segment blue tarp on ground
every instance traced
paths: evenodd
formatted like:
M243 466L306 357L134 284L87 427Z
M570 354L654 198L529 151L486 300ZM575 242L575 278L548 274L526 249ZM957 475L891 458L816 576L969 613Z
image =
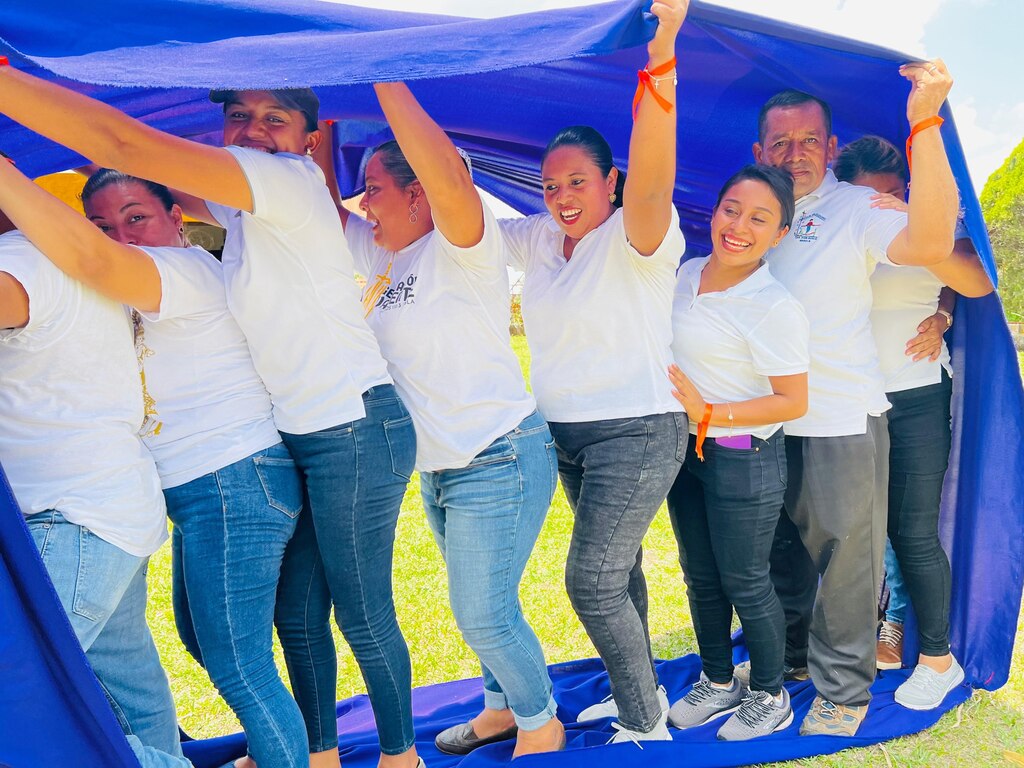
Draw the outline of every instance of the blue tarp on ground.
M339 119L337 158L342 189L354 192L364 148L377 142L385 130L368 82L415 78L413 88L430 113L472 154L479 184L525 213L541 209L537 161L547 139L564 124L591 123L608 137L620 165L625 165L635 73L646 62L642 45L654 28L641 0L631 0L489 21L393 13L305 0L152 0L130 12L120 0L5 0L0 23L0 48L16 65L91 94L164 130L216 144L221 115L204 97L210 86L251 87L316 85L323 101L322 116ZM680 114L676 200L691 253L707 247L706 225L717 186L750 156L758 107L782 87L800 87L832 102L840 143L870 131L903 143L907 84L895 71L906 57L886 50L694 2L679 44ZM952 640L972 686L995 689L1007 680L1024 575L1024 469L1022 393L1017 361L997 298L960 301L951 340L954 366L954 439L940 531L953 565ZM0 489L0 619L0 764L23 768L64 763L108 768L135 764L51 594L9 494ZM929 726L938 714L909 712L891 703L896 673L881 676L867 722L856 740L795 738L795 729L749 745L718 745L709 733L676 734L676 743L582 751L526 760L554 765L629 764L679 756L692 765L733 765L796 757L882 740ZM454 683L416 691L418 733L432 766L452 765L456 760L433 756L432 735L479 707L477 684ZM79 165L80 158L0 118L0 145L31 175ZM342 703L343 752L348 766L373 766L376 760L375 738L364 698ZM949 110L943 133L976 247L992 273L992 253ZM557 696L564 715L574 715L606 682L592 662L556 667ZM210 765L240 749L240 737L189 744L199 768ZM662 664L663 681L677 695L696 674L693 656ZM572 748L603 743L601 728L570 731ZM507 749L498 745L463 760L464 765L507 760ZM793 689L799 716L810 701L807 685ZM967 695L966 687L949 697L947 708Z

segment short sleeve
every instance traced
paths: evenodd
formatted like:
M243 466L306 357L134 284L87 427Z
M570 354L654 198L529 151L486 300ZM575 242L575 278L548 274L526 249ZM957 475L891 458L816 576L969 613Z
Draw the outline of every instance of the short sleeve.
M161 283L161 301L159 311L154 313L140 312L143 317L154 322L174 319L193 318L208 314L218 314L226 308L226 295L220 263L209 253L198 247L185 248L167 247L140 247L152 259L160 275Z
M547 214L538 214L521 218L497 220L497 224L505 246L505 254L508 265L520 271L525 271L531 246L532 234L541 218L549 218Z
M753 366L757 373L764 376L783 376L809 372L809 323L802 307L793 297L787 297L772 306L761 322L750 331L747 339L751 351Z
M467 248L462 248L453 244L439 231L435 229L434 236L441 250L458 263L470 271L478 273L493 273L498 270L503 275L507 276L506 265L510 261L505 253L506 245L497 221L486 202L481 199L484 229L480 242Z
M310 203L312 196L319 194L330 196L323 174L310 158L285 153L267 154L257 150L234 146L224 148L235 157L249 184L253 199L253 216L267 222L284 231L291 231L304 226L311 216L315 207ZM217 213L211 210L211 214L222 223Z
M685 240L680 228L680 224L678 212L674 205L671 205L671 216L668 228L662 241L654 253L649 256L644 256L635 249L625 236L624 217L620 212L618 227L622 229L624 243L628 253L642 264L659 265L669 262L672 264L673 269L677 268L685 251Z
M887 252L892 242L907 227L907 214L901 211L870 208L870 194L866 193L856 204L861 206L854 220L856 241L873 262L898 266L888 258Z
M57 268L20 233L13 233L0 238L0 271L9 274L21 284L29 299L29 321L23 328L0 330L0 344L20 338L24 340L31 338L33 347L43 347L60 337L66 329L64 325L68 314L77 304L74 294L77 284Z
M372 255L376 247L373 242L373 236L372 225L362 217L353 213L349 215L344 230L345 238L352 255L355 269L366 278L369 274L373 260Z

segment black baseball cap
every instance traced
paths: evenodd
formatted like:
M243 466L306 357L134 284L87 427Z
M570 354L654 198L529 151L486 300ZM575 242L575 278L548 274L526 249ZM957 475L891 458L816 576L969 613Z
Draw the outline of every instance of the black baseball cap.
M320 102L315 92L309 88L291 88L287 89L225 89L211 90L209 96L211 102L221 104L227 104L237 100L239 93L263 90L271 94L277 99L281 106L301 112L306 118L306 124L307 132L317 130L318 125Z

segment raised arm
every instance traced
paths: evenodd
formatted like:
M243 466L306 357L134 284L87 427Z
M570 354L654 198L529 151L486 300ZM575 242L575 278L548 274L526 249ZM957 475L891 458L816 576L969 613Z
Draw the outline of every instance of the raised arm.
M337 179L336 170L334 164L334 120L319 121L318 128L323 139L312 151L312 158L324 174L327 187L336 206L343 228L346 226L351 212L344 207Z
M651 256L663 241L671 222L671 209L676 170L676 70L662 71L674 59L676 38L687 12L689 0L655 0L650 10L660 21L655 35L648 45L648 62L645 72L652 73L642 91L631 136L626 180L623 192L623 215L626 235L633 247L642 255Z
M958 196L955 182L945 151L939 128L938 114L954 81L940 58L932 61L903 65L899 72L912 83L907 106L907 117L912 131L918 126L919 131L912 136L912 150L908 160L912 163L907 226L889 246L887 257L895 263L908 265L929 266L945 260L953 250L955 225L958 209Z
M985 296L993 291L994 287L970 239L963 238L956 240L952 253L946 259L930 266L929 270L947 286L960 295L970 298Z
M252 212L253 201L247 180L237 162L225 149L208 146L160 132L96 100L7 66L0 66L0 112L30 129L81 154L100 166L117 168L127 174L156 181L186 194L231 207Z
M75 211L31 181L12 165L0 161L0 207L22 233L63 272L111 299L127 304L143 311L159 311L162 295L160 276L155 264L142 250L113 241L97 227Z
M465 248L478 244L483 236L483 216L481 199L474 187L471 176L462 158L449 138L423 109L404 83L377 83L374 88L383 111L401 149L422 187L429 202L435 227L453 245Z

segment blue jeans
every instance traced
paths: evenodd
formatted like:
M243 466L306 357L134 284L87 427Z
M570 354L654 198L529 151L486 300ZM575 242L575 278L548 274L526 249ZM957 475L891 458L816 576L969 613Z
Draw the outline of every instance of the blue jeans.
M606 666L621 725L633 731L650 732L662 717L647 623L647 591L642 569L642 540L682 466L688 438L686 414L668 413L632 418L573 423L550 423L556 443L560 477L575 518L566 567L566 584L571 603Z
M87 529L66 521L60 512L52 510L26 516L27 525L78 640L143 768L187 768L192 765L182 754L171 691L146 621L146 574L148 559L133 556L97 536Z
M886 610L886 620L900 625L905 624L906 610L909 600L902 571L891 543L887 538L884 560L885 572L885 581L889 591L889 598Z
M415 744L411 706L411 666L408 650L395 616L392 586L392 567L395 531L403 497L415 463L416 443L411 417L392 385L381 385L364 392L365 418L306 435L281 435L304 476L307 505L284 557L275 618L295 696L304 715L311 752L327 751L337 745L336 699L337 663L329 622L332 601L338 624L361 669L375 717L382 754L402 754Z
M782 689L785 645L785 616L769 576L769 560L787 478L784 433L780 430L766 440L752 438L752 449L728 448L708 438L704 444L705 462L696 458L696 436L690 436L686 462L668 496L667 503L677 542L704 673L713 683L728 684L733 678L731 627L734 606L741 622L751 659L751 688L778 695Z
M272 628L282 559L303 505L302 482L286 446L280 443L244 459L165 492L169 516L174 525L174 604L176 620L186 648L207 671L216 687L238 718L247 736L249 753L261 767L304 768L309 764L309 749L302 714L281 679L274 660Z
M546 422L535 412L510 432L496 439L463 468L421 473L420 482L428 522L448 568L450 600L455 619L468 645L482 661L485 706L492 709L510 708L520 729L535 730L555 717L556 709L542 647L522 613L519 597L519 583L547 514L558 477L554 445Z

